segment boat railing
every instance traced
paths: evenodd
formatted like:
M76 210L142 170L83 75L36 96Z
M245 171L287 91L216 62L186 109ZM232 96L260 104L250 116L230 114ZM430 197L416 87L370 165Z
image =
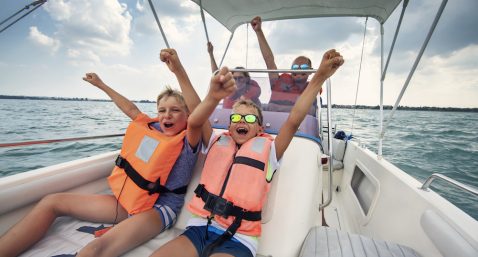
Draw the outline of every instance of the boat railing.
M444 175L437 173L435 173L428 177L424 183L420 188L421 189L425 191L429 191L429 188L432 183L436 179L438 179L446 182L460 189L468 192L477 196L478 196L478 189L455 180Z
M40 140L30 141L14 142L10 143L2 143L0 144L0 148L8 147L27 146L41 144L45 144L61 142L75 141L88 140L105 138L116 137L124 136L126 134L111 134L109 135L90 136L82 137L67 138L57 139Z

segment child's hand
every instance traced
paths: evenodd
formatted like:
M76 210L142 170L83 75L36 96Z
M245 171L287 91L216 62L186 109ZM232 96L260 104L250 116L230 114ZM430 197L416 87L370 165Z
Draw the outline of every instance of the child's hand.
M234 80L232 75L229 71L227 67L223 67L217 74L213 76L210 83L210 87L208 95L214 99L218 101L234 93L237 88Z
M326 79L333 75L338 68L344 63L344 60L340 53L335 50L336 49L332 49L323 54L323 58L319 67L317 71L314 76L314 78L322 75L323 79Z
M97 87L104 83L102 81L96 73L86 73L84 78L83 76L83 80L88 82L93 85Z
M182 68L182 65L180 61L176 51L173 49L162 49L160 53L159 57L162 62L166 63L171 72L175 73L177 71Z

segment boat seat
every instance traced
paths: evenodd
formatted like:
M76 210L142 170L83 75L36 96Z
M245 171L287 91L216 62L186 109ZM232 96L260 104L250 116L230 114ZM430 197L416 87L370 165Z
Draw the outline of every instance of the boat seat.
M299 256L302 257L386 257L419 257L420 255L416 251L409 247L390 242L370 238L365 236L349 233L328 227L318 226L311 229L308 234L303 245Z
M263 125L267 133L273 134L277 134L280 129L287 118L289 113L283 112L279 112L263 111ZM227 129L229 125L230 120L231 109L226 109L216 108L212 115L211 115L209 119L212 125L216 128L220 128ZM307 115L299 127L298 133L318 138L318 123L315 117L311 115Z

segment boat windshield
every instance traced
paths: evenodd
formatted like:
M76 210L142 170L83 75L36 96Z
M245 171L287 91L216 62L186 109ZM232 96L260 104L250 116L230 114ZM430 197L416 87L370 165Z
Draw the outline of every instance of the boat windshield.
M306 76L284 73L271 79L267 76L256 76L252 77L246 72L239 72L235 71L233 75L236 82L237 88L236 92L225 98L211 117L211 121L214 126L218 128L226 128L229 124L229 117L235 102L241 99L247 99L253 101L262 111L264 119L263 125L267 133L276 134L287 118L294 104L308 83ZM318 137L318 123L317 114L319 98L311 106L308 114L299 129L298 133L314 137ZM300 79L294 77L301 77Z

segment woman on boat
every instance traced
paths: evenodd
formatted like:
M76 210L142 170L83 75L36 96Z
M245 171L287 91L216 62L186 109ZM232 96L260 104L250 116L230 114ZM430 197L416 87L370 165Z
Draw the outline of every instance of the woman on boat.
M270 183L284 153L319 92L324 81L332 75L343 63L342 56L334 50L329 50L324 54L320 67L307 87L296 102L289 116L275 138L263 132L261 109L249 100L241 100L235 103L230 119L228 132L208 137L205 151L207 155L199 184L195 191L196 196L188 203L188 208L194 215L189 221L185 232L180 236L167 243L157 250L152 256L156 257L185 256L221 256L250 257L255 256L258 245L257 237L261 236L261 211L271 184ZM191 130L200 130L221 100L235 91L234 83L223 83L222 77L228 78L227 68L222 68L218 76L212 78L210 89L206 97L191 114L188 120L188 125ZM212 135L211 129L208 135Z
M239 99L249 99L253 101L257 106L261 107L261 103L259 97L261 93L261 89L257 82L250 78L249 72L237 72L233 72L233 77L236 83L237 89L234 94L227 96L223 101L223 108L231 109L235 101ZM208 52L210 57L211 67L212 72L218 71L218 67L214 57L213 51L213 47L212 43L208 42L207 44L208 48ZM234 69L245 69L242 67L237 67Z
M272 111L278 111L289 112L300 95L308 85L308 78L311 73L303 73L299 71L312 69L312 64L310 58L303 56L298 56L293 62L290 69L298 71L291 74L286 73L282 74L274 73L269 73L269 77L271 89L271 97L266 109ZM262 19L258 16L251 20L251 25L257 36L261 52L266 65L267 69L272 70L277 70L277 65L276 65L273 53L262 30ZM316 114L317 105L317 101L313 101L309 110L309 114L314 115Z
M69 216L92 222L117 224L101 236L92 241L79 252L77 256L118 256L147 241L173 225L184 202L186 187L190 181L202 140L201 129L187 129L187 121L189 114L199 103L200 99L193 88L175 50L165 49L160 52L160 58L175 75L184 94L168 88L157 97L157 118L151 118L141 112L135 104L108 86L94 73L87 73L83 79L105 92L122 111L132 120L125 135L121 152L116 161L116 166L108 180L114 195L84 195L72 193L59 193L46 196L34 207L30 213L0 238L0 256L5 257L19 255L42 238L56 218L60 216Z

